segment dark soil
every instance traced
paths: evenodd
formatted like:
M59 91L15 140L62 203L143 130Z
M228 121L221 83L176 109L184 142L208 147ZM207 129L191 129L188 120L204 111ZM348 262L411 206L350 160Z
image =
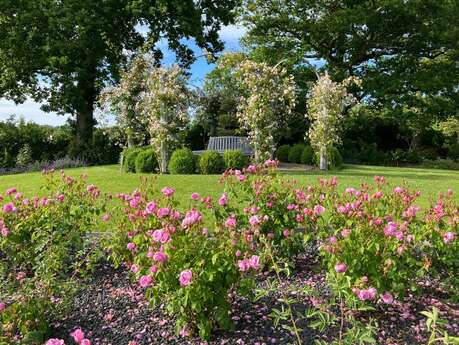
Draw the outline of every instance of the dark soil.
M69 335L75 328L81 328L94 345L127 345L131 341L136 341L139 345L162 344L244 344L248 345L291 344L295 343L295 337L281 326L275 327L269 315L273 308L281 308L277 300L282 292L289 291L299 302L294 305L295 312L303 312L316 302L309 297L295 293L295 288L307 284L326 293L327 289L323 274L310 271L311 259L306 257L298 260L295 272L279 286L277 291L255 302L233 295L232 319L234 323L234 331L216 331L211 341L204 342L196 338L190 339L175 335L175 319L165 313L163 306L152 308L144 299L142 290L131 282L127 273L121 270L116 270L108 264L101 265L94 276L74 298L71 312L64 319L52 321L52 337L61 338L68 344L74 344ZM376 311L361 317L362 322L370 317L378 323L377 344L394 345L426 344L427 335L425 319L419 312L423 310L430 310L434 304L441 311L441 318L448 321L446 328L450 335L459 336L459 304L450 302L443 292L433 289L428 290L422 297L409 295L401 302L396 302L390 306L378 304ZM315 339L323 339L328 342L336 335L337 329L333 328L321 333L308 328L305 320L298 323L303 330L301 334L303 344L313 344ZM263 275L258 282L259 287L265 285L268 275Z

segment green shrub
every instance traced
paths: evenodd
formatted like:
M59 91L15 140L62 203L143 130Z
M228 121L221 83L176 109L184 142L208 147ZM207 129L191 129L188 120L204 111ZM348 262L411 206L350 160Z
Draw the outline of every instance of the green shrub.
M234 168L238 169L242 169L244 167L248 164L248 157L244 155L242 151L240 150L227 150L229 151L225 151L223 155L223 159L225 164L225 168L228 169Z
M195 159L193 153L190 149L185 148L179 149L174 151L169 162L168 168L170 173L175 174L191 174L195 173L196 167L195 163Z
M459 159L459 143L455 143L448 146L448 157L452 159Z
M32 152L31 148L29 144L25 144L20 150L16 158L16 165L19 166L25 166L30 164L33 163Z
M156 171L158 167L158 163L153 148L146 148L148 149L141 150L137 155L135 161L135 172L138 173L152 173Z
M281 162L288 162L290 147L289 145L282 145L277 149L276 154L276 158Z
M122 160L121 162L123 170L127 172L135 172L135 164L137 156L142 150L142 148L136 147L132 148L128 148L123 151L122 156Z
M207 151L203 153L199 159L199 166L201 174L217 174L221 173L224 169L225 164L222 155L216 151Z
M330 169L339 168L343 165L343 160L342 156L337 148L333 147L332 147L328 149L328 168ZM321 165L320 164L320 155L317 151L314 155L314 164L317 166Z
M459 162L449 159L438 159L434 160L424 160L422 164L422 166L426 168L439 169L455 170L459 170Z
M301 163L303 164L312 165L314 162L314 151L312 147L310 145L306 145L303 150L301 157Z
M296 144L290 148L288 156L288 162L293 163L301 163L301 156L305 146L302 144Z

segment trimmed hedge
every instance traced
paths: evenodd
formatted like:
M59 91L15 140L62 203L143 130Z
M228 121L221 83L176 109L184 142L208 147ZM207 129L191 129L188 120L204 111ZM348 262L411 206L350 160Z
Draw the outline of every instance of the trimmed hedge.
M288 145L282 145L277 149L276 154L276 158L281 162L288 162L289 152L291 147Z
M170 159L168 167L170 173L175 174L192 174L196 172L195 158L192 151L186 148L182 148L174 151Z
M301 163L301 156L305 147L304 144L296 144L290 148L288 156L288 161L291 163Z
M135 162L135 172L138 173L152 173L156 171L158 167L158 163L155 154L154 150L151 148L147 148L142 150L137 154L137 156Z
M229 150L224 152L223 157L226 169L232 169L230 168L241 169L248 165L248 157L245 156L241 150Z
M128 148L123 151L122 155L121 164L124 171L129 172L134 172L136 171L136 167L135 165L137 156L142 150L142 148L136 147L131 147L133 148Z
M304 164L309 165L313 165L314 163L314 152L313 148L309 145L306 145L303 150L301 157L301 163Z
M206 151L200 156L199 161L199 167L201 174L217 174L221 173L224 169L225 165L222 155L216 151Z

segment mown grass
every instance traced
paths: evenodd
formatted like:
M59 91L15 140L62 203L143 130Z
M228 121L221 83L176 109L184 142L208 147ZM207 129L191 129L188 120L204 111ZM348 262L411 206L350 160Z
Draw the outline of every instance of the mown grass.
M422 194L418 204L426 205L431 197L435 196L439 192L451 188L459 194L459 171L442 170L418 168L403 168L355 165L346 165L343 169L339 170L323 172L315 170L300 172L280 172L287 178L293 178L300 184L307 185L317 183L318 177L326 177L337 176L341 187L356 186L363 182L371 182L375 175L385 176L391 184L399 184L406 180L414 188L421 190ZM169 186L175 188L177 196L182 200L188 200L191 192L197 192L201 195L210 195L216 197L221 194L223 186L218 183L219 175L157 175L133 174L121 172L117 165L105 166L68 169L66 173L75 176L82 174L88 174L88 182L97 185L103 192L124 193L133 191L140 184L140 178L146 176L152 179L158 188ZM8 188L15 187L20 191L29 196L40 192L40 187L44 184L44 179L39 172L14 175L0 176L0 194Z

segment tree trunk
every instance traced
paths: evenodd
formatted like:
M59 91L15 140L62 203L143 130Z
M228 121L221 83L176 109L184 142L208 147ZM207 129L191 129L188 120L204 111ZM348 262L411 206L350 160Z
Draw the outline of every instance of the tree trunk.
M96 79L96 67L89 67L79 75L77 87L78 88L79 96L78 104L75 105L76 113L76 138L75 142L76 146L76 150L78 154L91 144L93 139L93 130L95 122L94 117L94 104L96 100L97 94L95 83Z
M93 133L93 127L94 123L93 112L91 109L86 111L80 111L77 113L76 124L76 147L77 153L81 153L92 141Z
M326 147L321 147L320 152L320 165L319 163L320 170L327 170L328 168L328 162L327 151Z
M160 153L160 172L163 173L167 173L168 152L167 149L167 148L165 141L161 142Z
M162 142L161 140L160 151L160 172L163 173L167 173L168 155L168 151L167 144L165 140L163 140ZM160 121L163 126L166 126L168 122L168 116L167 111L163 105L162 108L160 116Z

